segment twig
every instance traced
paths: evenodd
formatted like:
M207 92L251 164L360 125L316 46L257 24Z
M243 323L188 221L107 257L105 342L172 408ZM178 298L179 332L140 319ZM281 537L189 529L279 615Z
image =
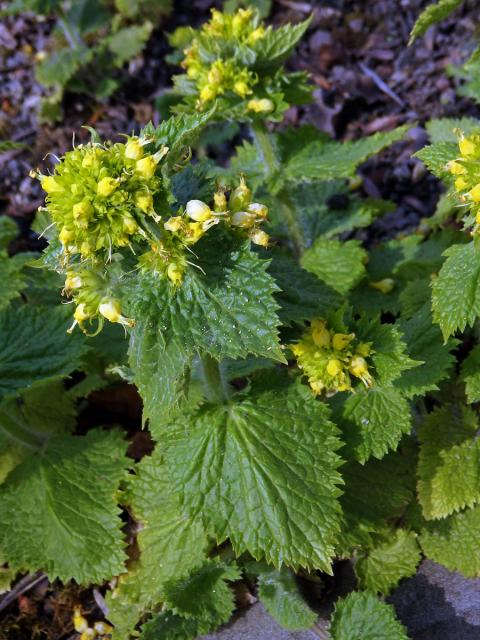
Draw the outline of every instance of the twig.
M405 103L383 80L377 73L365 65L364 63L360 62L359 66L365 75L372 79L374 83L381 91L387 95L399 105L399 106L404 107Z
M7 593L0 603L0 612L7 608L11 604L20 596L44 580L47 580L47 576L43 573L39 573L26 576L19 581L11 591Z

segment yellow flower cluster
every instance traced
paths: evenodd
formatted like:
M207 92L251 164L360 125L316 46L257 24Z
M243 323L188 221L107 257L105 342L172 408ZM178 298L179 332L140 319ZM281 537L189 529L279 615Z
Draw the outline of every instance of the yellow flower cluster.
M60 242L70 254L80 254L82 258L95 258L102 252L110 256L114 248L128 246L136 234L141 233L142 221L147 215L156 218L154 207L154 194L160 187L160 181L155 175L158 163L168 150L164 148L154 154L145 153L144 148L150 141L131 136L126 142L107 146L94 143L79 146L66 154L56 166L53 175L32 174L40 179L42 187L47 193L46 203L53 222L58 226Z
M471 206L475 219L472 234L476 235L480 234L480 134L472 134L468 136L461 134L458 144L459 148L459 157L451 161L447 164L447 168L455 179L454 184L456 190L459 194L462 201Z
M188 77L195 82L198 93L198 105L200 109L209 105L219 96L231 93L240 98L245 99L253 94L255 85L259 82L258 74L248 69L244 62L236 60L235 57L219 57L213 61L207 61L200 55L200 41L196 37L190 46L185 52L185 58L182 64L186 71ZM199 32L200 39L217 39L225 44L230 43L229 52L234 52L239 46L252 46L265 35L265 29L259 22L257 13L252 9L240 9L235 15L225 14L213 9L211 20L205 24ZM259 113L268 113L274 110L274 103L268 98L252 98L247 105L247 109Z
M310 326L304 333L299 341L291 346L299 367L303 370L313 391L317 394L324 392L330 396L340 391L354 391L353 384L355 378L360 380L368 388L374 384L367 359L373 352L370 343L359 343L355 338L355 334L336 333L333 329L328 329L326 319L317 319L312 321Z
M75 631L80 635L78 640L99 640L107 636L109 637L113 630L111 626L104 622L100 621L94 623L93 627L90 627L88 621L82 614L81 607L77 606L74 609L72 620Z
M252 202L252 192L241 177L239 186L232 190L228 198L224 190L217 191L214 196L214 202L212 207L200 200L191 200L186 204L185 211L180 215L171 217L162 224L166 233L159 241L151 244L149 251L141 256L139 260L142 269L165 275L177 286L182 283L187 266L191 262L187 258L188 254L185 249L199 241L209 229L220 223L236 229L247 237L255 244L266 247L270 238L259 226L267 220L268 208L263 204Z

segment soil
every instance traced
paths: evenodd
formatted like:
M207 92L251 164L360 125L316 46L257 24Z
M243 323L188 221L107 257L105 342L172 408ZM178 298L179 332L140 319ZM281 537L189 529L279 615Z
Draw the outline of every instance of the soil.
M312 123L337 139L353 139L407 123L412 125L406 138L361 167L365 195L390 199L396 204L395 210L373 224L364 240L373 241L415 229L421 219L433 213L442 187L412 155L428 140L422 125L427 118L471 115L480 117L480 107L455 93L459 81L446 73L447 65L461 64L470 54L476 25L475 1L466 2L450 19L433 28L411 47L406 47L411 26L426 3L422 0L321 0L275 0L271 20L275 25L303 19L313 12L313 22L307 36L289 64L292 70L308 70L315 86L313 104L287 111L286 124ZM64 118L54 126L39 123L37 113L44 90L36 81L33 66L36 53L43 50L53 24L28 13L0 20L0 137L24 143L25 147L0 155L0 214L16 219L22 235L11 247L11 251L41 249L41 243L29 227L36 210L43 200L38 182L28 177L30 169L50 167L54 156L60 156L71 147L72 139L83 141L89 136L83 125L94 126L104 138L117 139L121 132L136 131L150 120L159 121L154 101L167 90L174 69L163 61L169 50L166 34L179 25L196 25L208 18L210 8L219 4L208 0L177 0L171 17L153 33L144 54L124 70L125 83L110 100L98 104L84 96L66 95L63 106ZM101 591L83 590L70 584L65 587L40 577L35 584L18 590L8 606L0 610L0 640L65 640L75 637L70 618L73 604L81 603L93 621L103 617ZM126 385L93 394L82 418L84 425L96 420L101 406L103 424L119 423L131 434L140 423L141 404L135 391ZM319 603L329 583L302 581L312 604ZM130 452L135 459L148 452L152 444L142 434L134 439ZM238 590L238 606L248 606L255 597L247 583ZM118 410L120 397L126 407Z

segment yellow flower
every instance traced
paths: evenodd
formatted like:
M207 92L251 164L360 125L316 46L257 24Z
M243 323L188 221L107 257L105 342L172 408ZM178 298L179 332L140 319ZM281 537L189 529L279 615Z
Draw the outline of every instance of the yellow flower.
M239 80L234 83L233 89L236 94L243 98L252 93L252 89L249 86L245 81Z
M328 361L326 369L328 374L333 377L337 376L342 370L342 364L339 359L334 358L332 358Z
M174 285L179 285L183 281L184 273L183 269L178 264L172 263L168 265L167 274L168 278L172 281Z
M82 287L82 280L80 276L75 274L74 272L67 272L67 275L64 286L65 290L72 290L77 289Z
M172 232L177 232L182 228L183 224L183 220L181 216L176 216L169 218L164 224L165 231L166 230Z
M143 146L137 138L130 138L125 147L125 157L129 159L135 160L139 160L143 155Z
M234 226L244 228L250 228L254 225L256 221L256 217L254 214L248 213L244 211L238 211L232 215L231 220L231 224Z
M461 191L465 190L467 186L468 186L466 180L462 177L460 177L456 179L454 184L457 191Z
M345 349L355 337L355 334L347 334L337 333L333 335L332 345L333 343L333 348L340 351Z
M384 294L388 294L394 289L395 283L393 279L389 278L386 278L379 281L369 282L369 286L379 291Z
M216 212L224 212L227 208L227 202L226 197L224 191L217 191L214 195L214 207Z
M85 631L88 627L88 622L83 616L81 612L81 607L75 605L73 616L73 624L74 628L77 633L81 633Z
M106 177L101 179L98 183L97 188L97 194L102 197L108 197L114 192L118 185L118 181L115 179L110 177Z
M79 323L81 323L85 321L91 317L90 313L87 312L86 306L83 302L76 307L74 314L74 319Z
M73 230L72 230L65 227L60 231L59 235L59 239L62 244L62 245L66 246L71 245L75 238L75 234Z
M476 155L477 149L477 145L469 138L464 137L459 140L459 147L461 154L467 157Z
M263 247L267 247L270 239L268 234L262 230L256 229L258 230L253 230L249 233L249 237L251 241L255 244Z
M203 87L200 92L200 101L206 103L204 102L209 102L217 97L217 89L214 85L208 84Z
M316 346L324 348L330 346L331 342L331 336L329 331L327 330L325 321L320 319L316 319L311 322L311 326L312 336L314 342Z
M245 179L241 176L239 186L234 189L231 194L229 198L229 207L234 211L241 211L247 208L251 202L252 198L252 193L246 184Z
M258 203L250 203L247 208L247 212L255 214L258 218L266 219L268 215L268 209L265 205Z
M189 200L186 205L186 213L188 217L197 222L203 222L207 220L212 217L212 212L209 206L203 202L199 200Z
M247 107L250 111L253 111L257 113L268 113L273 111L275 107L273 101L269 99L264 98L262 99L253 99L248 102Z
M141 174L147 180L151 179L154 175L156 170L157 162L156 158L152 154L141 159L137 160L135 167L137 173Z
M373 379L371 375L368 370L368 365L365 359L361 356L354 356L351 361L349 365L349 371L355 376L361 379L366 387L371 387L373 383Z
M448 163L447 167L450 172L453 175L461 175L465 173L466 173L466 169L463 165L458 162L454 161L452 161Z
M477 184L469 193L473 201L477 203L480 202L480 184Z
M135 203L138 208L145 213L150 213L153 209L153 198L151 193L147 191L142 191L136 193L135 199Z
M124 326L128 326L130 327L134 325L133 320L126 318L121 315L121 309L119 301L113 298L103 298L99 306L98 310L100 314L111 322L115 323L119 323Z
M40 181L43 189L45 191L48 193L59 192L63 190L63 189L53 176L43 176Z

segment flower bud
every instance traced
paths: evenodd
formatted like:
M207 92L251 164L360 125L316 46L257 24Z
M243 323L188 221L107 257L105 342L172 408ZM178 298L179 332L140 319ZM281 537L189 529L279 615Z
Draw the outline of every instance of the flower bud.
M129 216L124 216L123 221L123 230L129 235L131 235L135 233L138 229L139 228L137 223L133 217Z
M453 176L454 175L461 175L466 173L466 169L463 165L458 162L454 161L452 161L447 164L447 168Z
M258 203L252 203L247 206L247 211L254 214L258 217L263 219L267 218L268 214L268 209L265 205Z
M111 298L104 298L99 306L99 310L100 314L112 322L118 322L121 316L121 309L119 301L115 299Z
M174 285L178 285L182 282L184 274L183 269L178 265L174 263L170 263L167 269L167 274L168 278L172 281Z
M372 353L372 349L371 347L372 343L361 343L357 345L356 349L356 353L364 357L369 357Z
M80 324L90 318L92 316L87 312L86 307L86 306L83 302L76 307L74 314L74 319Z
M480 184L477 184L469 193L469 194L473 201L477 203L480 202Z
M253 111L257 113L269 113L273 111L275 107L273 101L269 99L264 98L262 99L253 99L248 102L247 107L250 111Z
M83 616L81 612L81 608L78 606L74 606L73 621L74 630L78 633L82 633L87 630L88 626L88 622Z
M63 246L71 245L75 238L75 233L72 229L67 229L67 227L63 227L59 234L59 239Z
M100 180L97 185L97 194L102 197L108 197L114 192L117 187L118 183L116 179L109 177L105 177Z
M369 283L369 286L379 291L384 294L390 293L393 289L395 285L395 281L390 278L385 278L381 280Z
M248 213L244 211L238 211L232 215L231 220L231 225L242 228L250 228L254 225L256 221L256 217L254 214Z
M461 191L465 190L467 186L468 186L466 180L462 177L460 177L456 179L454 184L457 191Z
M80 276L75 274L74 272L67 272L67 275L64 286L65 290L70 290L77 289L82 287L82 280Z
M169 218L164 224L165 231L166 230L172 232L177 232L182 228L183 224L183 220L181 216L176 216Z
M468 157L476 155L477 147L473 141L468 138L462 137L459 142L459 147L461 154Z
M130 138L125 146L125 157L134 160L138 160L143 157L143 147L138 138Z
M42 187L45 192L50 193L62 191L63 189L53 176L43 176L40 181Z
M342 370L342 364L338 359L334 358L328 360L326 370L329 375L333 377L337 376Z
M217 97L217 89L215 85L208 84L203 87L200 92L200 101L203 102L209 102Z
M231 192L229 199L229 206L231 210L236 211L241 211L247 208L251 202L252 198L252 192L248 187L243 177L240 180L240 185Z
M224 191L217 191L214 195L214 208L216 212L222 212L226 211L227 207L227 202L226 197Z
M198 200L190 200L186 206L186 214L192 219L198 222L202 222L207 220L212 217L212 213L210 207L202 201Z
M239 80L234 83L233 89L236 94L243 98L252 93L252 90L246 82L241 80Z
M150 213L153 209L153 198L151 193L147 191L136 192L135 199L135 203L138 208L145 213Z
M83 202L78 203L73 206L73 215L76 220L82 219L87 220L91 217L94 212L94 209L90 202L86 201L81 201Z
M260 26L259 26L250 34L249 39L249 44L253 44L263 37L265 35L265 31L264 27Z
M351 361L349 365L349 370L352 375L356 376L362 380L366 387L371 387L373 383L373 379L371 375L368 370L368 365L364 358L360 356L355 356Z
M204 234L205 230L202 223L198 222L192 222L187 225L186 236L185 241L186 239L187 244L194 244L199 241Z
M93 629L89 627L81 634L79 640L94 640L96 633Z
M111 626L106 623L102 621L97 621L96 623L95 621L93 628L97 635L101 635L99 636L111 634L113 630L112 626Z
M249 233L249 237L251 241L255 244L263 247L267 247L269 242L269 235L262 230L256 229L258 230L253 230Z
M325 348L329 347L331 342L331 338L330 333L326 328L325 321L321 320L313 320L311 324L312 333L312 337L314 342L318 347Z
M157 164L157 161L155 157L150 155L136 161L136 172L140 174L147 180L151 179L155 173Z

